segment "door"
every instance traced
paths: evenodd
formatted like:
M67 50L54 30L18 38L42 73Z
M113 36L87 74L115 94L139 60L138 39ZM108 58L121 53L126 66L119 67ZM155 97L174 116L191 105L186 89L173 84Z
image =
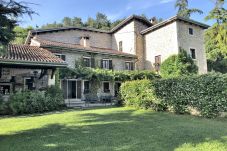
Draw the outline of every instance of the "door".
M116 82L114 88L114 96L117 97L119 95L121 83L120 82Z
M81 81L79 80L64 80L62 83L63 86L62 86L64 93L64 98L67 99L81 99Z

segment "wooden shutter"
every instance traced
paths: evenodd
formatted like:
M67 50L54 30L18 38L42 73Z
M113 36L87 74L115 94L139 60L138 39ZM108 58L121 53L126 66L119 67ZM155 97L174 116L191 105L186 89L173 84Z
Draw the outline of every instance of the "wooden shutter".
M100 67L103 68L103 60L101 60L101 64Z
M112 60L109 60L109 69L113 69Z
M131 62L131 69L129 70L134 70L134 62Z
M95 68L95 58L93 57L91 57L91 67L94 68Z

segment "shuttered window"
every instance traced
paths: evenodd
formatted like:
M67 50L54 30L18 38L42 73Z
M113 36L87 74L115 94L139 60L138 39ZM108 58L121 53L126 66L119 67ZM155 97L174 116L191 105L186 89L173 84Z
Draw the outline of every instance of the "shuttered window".
M134 70L134 62L130 61L126 61L125 64L125 70Z
M113 69L113 67L112 60L108 59L102 59L101 62L101 68L104 69Z
M161 59L161 55L157 55L159 56L155 56L155 62L154 67L155 65L155 69L158 73L160 71Z
M121 40L119 43L119 51L123 51L123 42Z

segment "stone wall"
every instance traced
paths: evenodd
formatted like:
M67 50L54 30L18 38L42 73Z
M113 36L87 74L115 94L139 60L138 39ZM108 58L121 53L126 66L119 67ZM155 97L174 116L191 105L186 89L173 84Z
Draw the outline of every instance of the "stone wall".
M135 61L134 59L123 57L114 56L98 54L94 56L95 60L95 66L97 67L101 67L101 60L104 59L111 59L112 61L113 66L113 70L125 70L125 61ZM78 53L66 52L63 51L60 53L66 55L66 62L68 63L68 67L73 68L75 68L76 59L78 61L82 61L82 58L85 57L91 57L91 55L87 53L80 53L76 52Z
M90 37L89 41L90 45L91 46L105 48L112 48L112 39L111 34L105 33L94 32L82 30L69 30L64 31L61 31L49 33L43 33L38 35L39 37L47 40L60 42L67 43L76 44L80 44L80 40L81 36L85 36L85 35Z
M144 35L145 43L145 54L144 52L145 58L145 69L148 70L154 70L155 56L161 55L161 60L162 62L170 56L174 54L178 54L179 51L177 37L177 26L176 22L174 22L170 24L151 32Z
M141 31L142 31L148 28L149 27L141 22L137 21L136 20L134 24L135 26L135 44L136 54L138 58L137 64L136 65L136 69L140 70L144 70L145 69L144 62L145 58L144 51L144 38L142 34L141 36Z
M207 66L205 50L204 41L204 31L201 27L178 21L177 24L178 32L178 39L179 47L181 47L186 50L189 55L190 53L190 48L196 49L195 50L196 54L196 58L195 61L199 69L199 72L200 74L207 73ZM193 35L190 35L189 32L189 28L192 28L193 30Z
M119 48L119 42L121 41L123 42L122 49L123 47L123 52L125 52L131 54L136 54L135 47L135 34L134 21L131 22L123 27L112 35L112 49L118 50Z

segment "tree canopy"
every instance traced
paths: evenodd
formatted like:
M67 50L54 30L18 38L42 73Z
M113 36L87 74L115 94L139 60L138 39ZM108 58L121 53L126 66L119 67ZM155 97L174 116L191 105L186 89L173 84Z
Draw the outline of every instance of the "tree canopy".
M17 27L17 23L19 22L18 18L21 17L26 14L30 16L35 13L32 9L27 6L28 3L24 2L17 2L13 0L0 0L0 52L2 52L4 47L5 46L11 41L13 40L15 36L15 32L13 30L16 25Z
M206 20L215 20L216 22L206 31L205 36L205 44L208 62L208 69L224 73L227 73L227 11L224 7L224 0L216 0L214 8L211 10L209 14L206 18Z
M179 9L178 10L178 14L177 12L178 15L186 18L190 18L191 14L196 13L202 14L204 12L196 8L187 8L189 7L188 4L188 0L177 0L175 4L175 8Z

